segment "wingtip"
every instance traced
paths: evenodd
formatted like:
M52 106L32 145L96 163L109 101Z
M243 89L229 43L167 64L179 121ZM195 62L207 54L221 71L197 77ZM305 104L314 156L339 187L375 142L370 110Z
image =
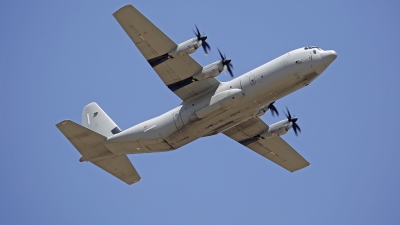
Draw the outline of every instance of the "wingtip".
M125 5L116 10L114 13L111 14L114 15L119 11L125 8L131 7L134 8L132 4L129 4Z
M131 182L125 182L129 185L131 185L136 183L140 181L141 179L140 177L139 179Z
M56 124L57 128L58 127L67 123L71 122L71 120L64 120Z
M292 170L288 170L292 173L293 173L297 171L301 170L309 166L311 164L307 161L306 165L305 163L304 166L296 168Z

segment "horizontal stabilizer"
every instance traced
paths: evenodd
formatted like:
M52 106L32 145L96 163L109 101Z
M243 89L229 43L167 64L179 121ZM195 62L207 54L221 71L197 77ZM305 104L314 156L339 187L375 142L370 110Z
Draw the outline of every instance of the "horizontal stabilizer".
M126 155L117 155L119 156L114 156L114 157L101 160L92 163L118 178L128 184L132 184L139 181L141 178Z
M104 136L93 131L74 122L69 120L65 120L57 124L57 128L61 131L72 144L82 155L80 161L89 161L102 169L115 176L123 181L128 184L132 184L140 180L140 176L135 169L126 155L115 155L105 147L104 142L107 138Z

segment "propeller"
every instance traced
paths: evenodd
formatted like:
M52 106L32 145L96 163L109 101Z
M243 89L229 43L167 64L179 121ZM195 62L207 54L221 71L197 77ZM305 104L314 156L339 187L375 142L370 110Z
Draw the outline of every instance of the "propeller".
M224 67L225 69L225 65L229 73L232 78L234 77L232 70L233 66L231 63L231 59L227 59L224 53L224 56L218 48L218 51L220 55L222 63L222 64Z
M271 111L272 116L275 116L275 112L279 117L279 113L276 108L273 104L275 103L275 101L273 102L268 105L268 109L272 110Z
M301 130L299 126L298 126L296 122L299 119L296 117L292 117L287 107L286 106L287 114L285 113L286 116L289 122L292 122L292 126L294 131L296 135L297 136L299 135L297 134L301 132Z
M207 39L207 36L205 35L201 35L199 30L197 26L198 25L195 25L196 29L196 31L193 30L193 31L196 36L198 41L202 40L202 46L204 50L205 54L208 54L208 50L212 50L211 49L209 45L205 40Z

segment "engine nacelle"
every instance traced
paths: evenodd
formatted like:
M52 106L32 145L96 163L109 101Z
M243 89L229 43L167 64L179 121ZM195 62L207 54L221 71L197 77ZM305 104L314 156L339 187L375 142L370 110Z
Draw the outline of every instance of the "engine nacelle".
M193 76L193 79L197 81L218 76L223 70L224 68L221 61L217 61L204 67L203 68L201 72Z
M260 109L259 110L256 114L255 116L258 117L260 117L264 115L267 110L269 110L268 106L265 106Z
M263 138L269 138L286 134L290 128L292 128L293 123L288 121L289 120L283 120L269 126L269 129L261 134L259 135Z
M169 55L173 56L190 54L194 52L202 45L202 41L197 39L198 38L193 38L191 39L179 44L175 50L169 53Z

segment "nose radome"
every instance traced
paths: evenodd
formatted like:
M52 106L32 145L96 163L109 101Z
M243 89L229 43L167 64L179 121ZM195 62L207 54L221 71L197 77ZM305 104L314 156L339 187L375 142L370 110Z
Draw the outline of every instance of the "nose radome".
M321 59L323 64L327 67L337 58L337 53L333 50L326 50L328 51L324 51L320 52Z

